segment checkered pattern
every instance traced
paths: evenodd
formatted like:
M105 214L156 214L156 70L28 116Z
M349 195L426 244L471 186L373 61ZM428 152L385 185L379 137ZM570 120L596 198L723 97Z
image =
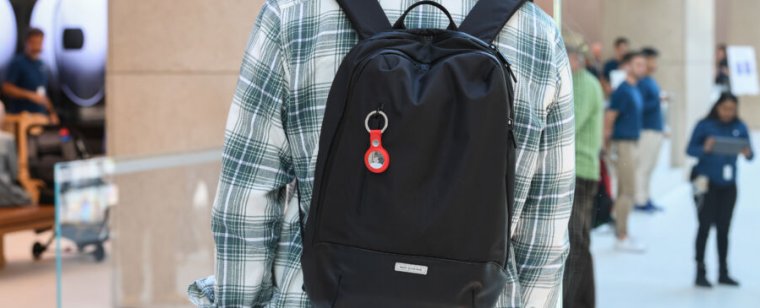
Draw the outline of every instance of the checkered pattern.
M329 89L342 59L357 42L357 36L335 0L266 0L254 27L243 62L227 125L221 178L213 209L212 229L216 244L216 275L191 283L188 293L193 304L204 307L309 307L308 299L302 288L303 280L300 264L301 242L298 210L305 215L310 205L321 124ZM554 307L558 299L563 267L568 248L567 225L571 210L574 188L574 126L571 76L561 36L554 22L535 5L528 3L510 21L495 42L512 63L518 77L516 88L516 116L517 162L515 214L513 218L511 262L508 268L509 281L496 307ZM408 17L406 26L444 28L447 24L446 18L432 7L422 6ZM440 0L459 24L474 5L474 0ZM380 0L389 18L394 21L413 0ZM287 199L287 188L294 180L300 198Z

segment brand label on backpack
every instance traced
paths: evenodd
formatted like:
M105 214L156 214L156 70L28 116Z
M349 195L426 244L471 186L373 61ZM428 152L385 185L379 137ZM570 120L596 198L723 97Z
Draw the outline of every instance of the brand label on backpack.
M408 273L420 275L427 275L428 270L427 266L411 264L406 263L396 262L395 265L395 271Z

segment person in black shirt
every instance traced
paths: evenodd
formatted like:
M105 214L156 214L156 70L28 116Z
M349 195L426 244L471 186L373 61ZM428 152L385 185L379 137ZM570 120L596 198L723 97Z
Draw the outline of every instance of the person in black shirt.
M716 53L716 73L715 84L721 86L723 89L723 91L730 91L730 85L729 68L727 54L727 46L723 44L718 46Z
M603 68L602 77L602 85L606 95L609 96L613 91L611 83L611 72L619 69L622 60L625 55L629 53L629 39L622 37L615 39L614 46L614 51L615 53L614 57L606 62Z

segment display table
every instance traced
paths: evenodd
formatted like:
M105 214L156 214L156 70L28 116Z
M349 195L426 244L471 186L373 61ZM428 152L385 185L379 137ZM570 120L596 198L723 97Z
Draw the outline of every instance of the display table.
M21 208L0 208L0 270L3 269L6 263L4 252L4 248L3 239L5 234L20 231L45 229L54 227L55 214L53 206L30 206ZM31 247L30 254L31 256Z

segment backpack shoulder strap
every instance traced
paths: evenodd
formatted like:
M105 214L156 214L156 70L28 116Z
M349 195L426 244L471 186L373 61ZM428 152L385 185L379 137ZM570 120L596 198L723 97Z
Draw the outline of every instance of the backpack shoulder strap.
M459 30L479 38L487 43L491 43L496 37L509 20L527 0L479 0L468 15L461 24Z
M375 34L389 30L392 28L390 22L379 3L378 0L336 0L348 17L361 40L367 39Z

